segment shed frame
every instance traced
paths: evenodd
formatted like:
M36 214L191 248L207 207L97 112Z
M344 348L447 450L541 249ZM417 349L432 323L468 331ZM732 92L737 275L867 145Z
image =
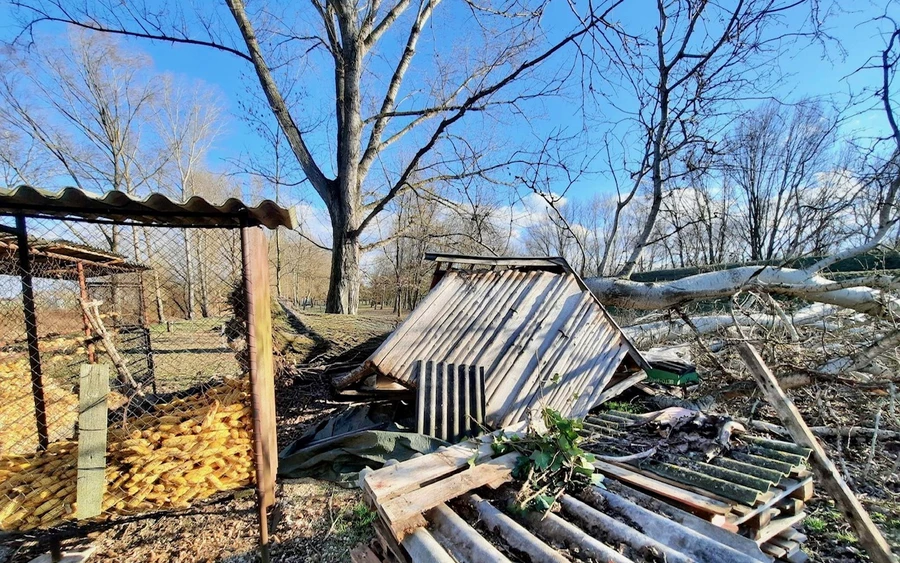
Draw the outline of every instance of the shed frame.
M253 442L260 553L263 561L269 561L268 509L275 504L275 476L277 468L277 451L275 427L274 370L269 284L267 239L262 227L296 229L297 222L294 210L282 208L269 199L252 208L232 198L219 205L214 205L196 196L184 202L175 202L158 193L140 200L122 192L113 191L100 196L75 188L67 188L55 193L28 186L20 186L11 190L0 190L0 217L14 217L15 227L0 225L0 233L15 236L15 245L6 244L9 251L14 245L21 279L27 342L40 451L48 447L46 412L38 334L38 323L33 294L33 259L72 262L74 274L67 270L60 273L79 281L83 298L85 294L85 265L111 273L145 270L144 266L128 263L109 254L93 250L94 258L110 258L105 263L85 257L75 257L78 245L29 240L27 220L31 218L104 224L174 228L238 229L240 233L243 293L246 301L247 347L249 358L253 429ZM57 553L60 539L74 533L48 534L52 552Z

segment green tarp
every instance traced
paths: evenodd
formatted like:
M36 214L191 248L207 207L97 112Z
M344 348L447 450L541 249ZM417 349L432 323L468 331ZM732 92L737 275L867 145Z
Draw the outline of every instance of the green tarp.
M375 404L351 409L312 428L279 454L278 477L289 478L310 477L332 481L345 486L355 487L359 471L366 467L379 468L389 459L402 461L419 454L431 453L447 443L428 436L406 431L394 422L394 406Z

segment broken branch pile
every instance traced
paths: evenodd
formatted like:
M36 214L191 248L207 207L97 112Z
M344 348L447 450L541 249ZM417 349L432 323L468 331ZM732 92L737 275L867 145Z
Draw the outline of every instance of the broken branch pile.
M587 418L584 426L592 433L584 448L598 455L598 467L604 474L671 501L704 517L715 524L738 532L759 544L766 553L790 561L806 561L806 555L799 549L806 538L795 529L805 517L804 505L813 495L812 477L805 463L811 451L794 444L746 434L742 426L728 418L677 408L642 415L611 411Z
M114 514L133 514L152 510L187 507L194 501L205 499L218 492L239 488L252 482L253 476L249 380L229 380L204 392L155 406L151 411L110 428L105 467L106 485L102 501L102 517ZM51 527L76 518L77 510L78 443L66 440L54 443L45 451L24 455L0 455L0 531L18 531Z

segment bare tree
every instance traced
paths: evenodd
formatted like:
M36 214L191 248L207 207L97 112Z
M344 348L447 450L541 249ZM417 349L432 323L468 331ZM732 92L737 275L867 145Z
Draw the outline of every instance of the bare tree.
M701 166L713 149L717 133L740 106L739 101L755 95L765 95L765 85L775 79L767 63L783 51L792 40L806 32L780 26L781 18L789 14L812 14L810 34L818 32L816 1L743 0L727 5L708 1L660 0L656 3L655 28L650 37L637 36L618 52L621 85L634 95L635 105L619 108L633 128L633 152L638 155L625 163L620 200L623 204L632 201L645 181L649 186L649 203L637 240L619 272L622 277L630 276L651 239L667 188L671 184Z
M168 175L170 184L169 192L184 202L196 194L195 184L199 170L208 150L221 129L221 112L219 104L208 87L198 83L186 89L169 75L162 79L162 90L159 117L157 124L158 133L163 142L169 158L171 170ZM200 235L183 229L183 238L186 312L188 319L193 319L195 310L194 251L195 242L191 238ZM204 296L201 303L201 314L207 317L208 304Z
M26 33L40 22L59 21L90 29L164 41L209 46L238 56L251 64L266 99L307 179L329 210L332 227L332 266L327 311L339 313L356 312L360 280L359 265L363 234L396 196L409 189L413 177L459 175L459 163L442 157L441 150L464 117L490 115L491 111L517 108L532 98L555 93L576 66L575 58L537 79L537 71L545 61L592 32L610 29L603 18L622 0L614 0L599 10L580 15L572 31L548 42L540 25L545 3L470 4L457 10L443 9L439 0L399 0L384 5L378 0L357 3L340 0L313 0L316 23L281 7L246 9L243 0L227 0L228 17L214 10L188 14L182 4L151 7L141 2L127 3L93 0L75 6L59 0L16 0ZM325 54L315 62L330 65L333 71L333 153L317 151L311 134L302 127L303 108L289 106L280 83L284 69L295 69L320 53ZM428 31L433 16L443 18L440 26L463 33L466 50L456 48L456 42L433 41ZM390 182L368 178L373 166L389 172ZM404 151L386 152L389 147L403 145ZM415 54L431 52L429 61ZM229 16L232 26L222 24Z
M828 187L819 185L819 178L834 166L833 153L834 135L839 119L827 113L821 103L810 100L802 100L788 109L773 101L742 117L725 143L723 154L723 170L737 188L746 211L741 219L742 228L737 231L749 246L751 260L770 260L776 257L788 257L800 250L804 223L817 214L830 214L837 210L827 208L815 209L809 195ZM840 199L830 190L825 198L818 197L821 202Z

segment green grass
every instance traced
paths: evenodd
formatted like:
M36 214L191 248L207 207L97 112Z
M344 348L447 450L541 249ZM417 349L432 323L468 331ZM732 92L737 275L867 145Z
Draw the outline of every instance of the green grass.
M372 525L377 517L377 512L372 510L362 502L358 502L349 509L341 511L332 524L329 534L347 539L352 543L363 541L371 537L372 531Z
M809 516L804 521L804 526L808 529L815 532L820 532L824 531L827 525L825 521L821 518L813 516Z
M608 410L637 414L639 410L636 406L632 404L627 402L613 401L609 401L604 404Z

